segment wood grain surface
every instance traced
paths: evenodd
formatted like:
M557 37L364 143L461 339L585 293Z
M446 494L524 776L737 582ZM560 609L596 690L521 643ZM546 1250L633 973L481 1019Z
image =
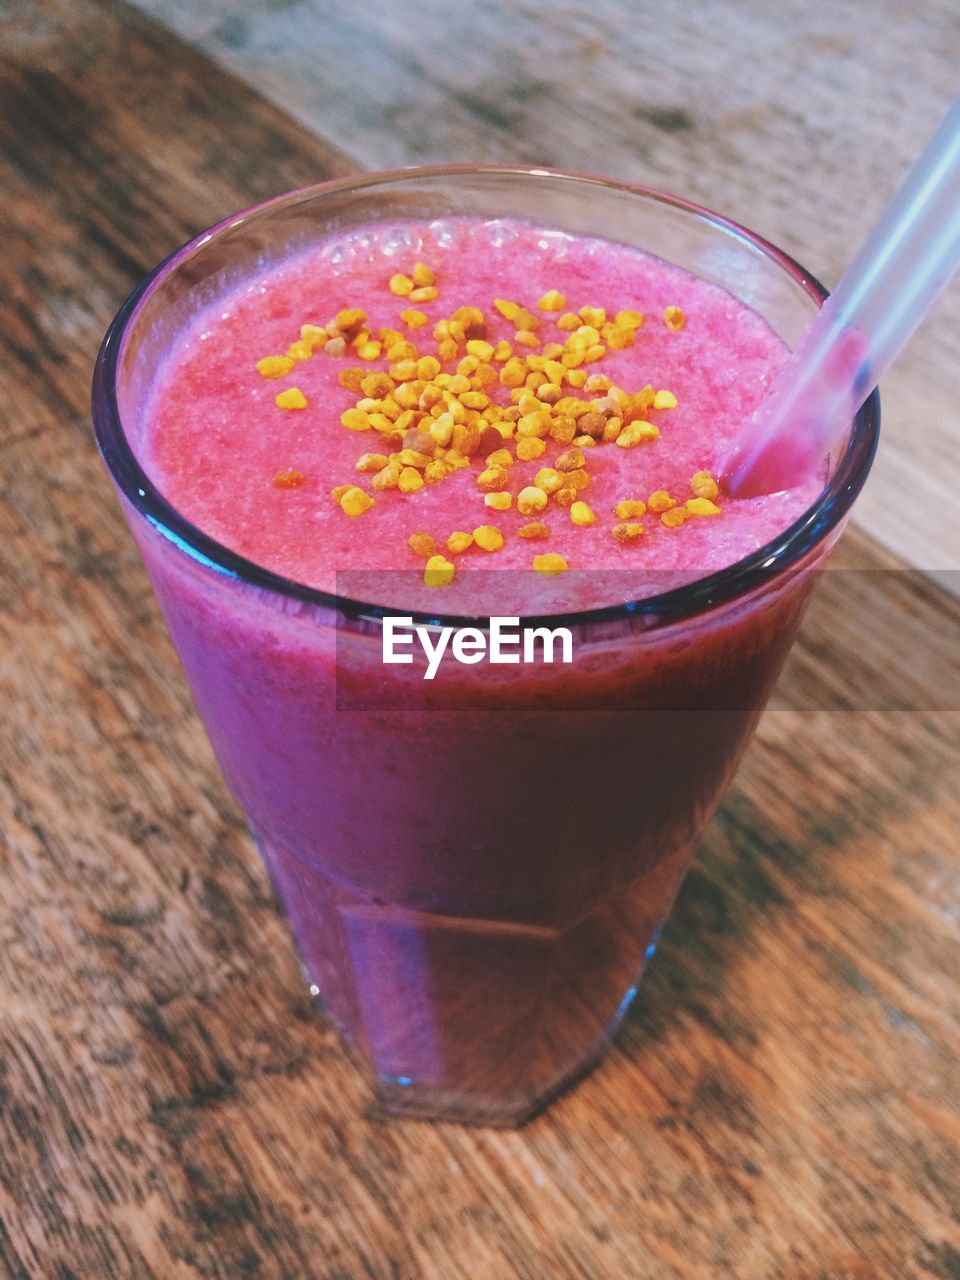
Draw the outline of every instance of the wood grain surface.
M515 162L575 168L648 184L691 197L744 223L786 249L829 286L834 285L960 87L960 14L956 0L928 0L907 6L899 0L833 0L827 5L798 0L714 0L656 5L647 0L485 0L481 5L437 0L372 0L353 6L333 0L136 0L319 133L343 147L368 168L455 161ZM960 512L960 282L955 282L883 382L884 444L854 520L916 568L941 572L947 587L959 586Z
M954 1280L960 1273L957 1088L958 766L960 608L931 583L857 532L848 535L727 802L708 834L625 1029L607 1063L523 1131L502 1133L368 1119L362 1082L335 1033L311 1012L287 930L235 805L225 791L91 438L87 409L90 367L102 329L135 279L190 232L255 199L350 168L347 159L141 15L98 0L45 0L0 8L0 318L0 1276L14 1280L390 1280L643 1277L647 1280Z

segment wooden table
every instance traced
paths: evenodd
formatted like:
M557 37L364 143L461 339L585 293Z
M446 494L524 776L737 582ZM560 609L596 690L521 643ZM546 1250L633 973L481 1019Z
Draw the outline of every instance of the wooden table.
M957 91L960 41L957 0L811 2L806 0L708 0L654 6L641 0L486 0L474 4L445 0L371 0L357 5L243 0L134 0L370 169L456 160L546 165L608 174L689 196L758 230L833 287ZM884 445L855 512L854 523L914 567L941 573L942 584L960 594L960 418L957 371L960 366L960 282L954 282L884 381Z
M0 604L0 1275L11 1280L477 1278L607 1277L874 1280L960 1276L957 1165L957 838L958 650L960 607L859 532L848 536L728 800L708 833L625 1031L602 1068L520 1133L368 1120L361 1079L334 1033L311 1013L287 930L237 811L223 786L89 433L86 389L98 340L117 304L144 270L196 229L255 199L352 168L349 160L143 16L97 0L5 7L0 25L0 316Z

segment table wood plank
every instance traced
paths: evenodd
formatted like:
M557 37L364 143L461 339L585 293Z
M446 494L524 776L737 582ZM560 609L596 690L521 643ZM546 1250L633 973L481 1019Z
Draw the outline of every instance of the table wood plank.
M636 1006L607 1064L523 1131L501 1133L369 1119L361 1080L333 1031L312 1014L283 919L193 710L145 578L94 450L87 414L89 370L101 332L134 279L189 233L253 199L350 168L350 161L144 17L98 0L8 5L0 23L0 316L0 1033L0 1274L20 1280L238 1280L380 1280L589 1278L813 1280L946 1280L957 1275L957 883L958 605L861 534L851 534L820 592L784 681L680 899Z
M370 0L362 6L249 0L240 12L234 0L137 0L323 136L335 141L369 168L456 161L518 162L594 171L684 194L740 220L783 247L832 287L957 92L960 34L955 0L930 0L908 7L896 0L838 0L828 5L799 0L700 0L696 5L650 5L597 0L588 7L537 0L487 0L482 4L451 4L444 0ZM954 284L883 383L884 444L858 507L855 522L915 567L940 572L947 587L959 587L960 513L960 414L960 285Z

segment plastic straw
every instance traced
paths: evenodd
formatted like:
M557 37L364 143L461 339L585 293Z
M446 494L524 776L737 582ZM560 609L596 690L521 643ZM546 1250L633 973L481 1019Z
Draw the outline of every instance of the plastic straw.
M958 96L830 298L800 338L795 350L718 468L730 495L745 497L787 489L810 478L849 432L856 413L913 333L960 264L960 100Z

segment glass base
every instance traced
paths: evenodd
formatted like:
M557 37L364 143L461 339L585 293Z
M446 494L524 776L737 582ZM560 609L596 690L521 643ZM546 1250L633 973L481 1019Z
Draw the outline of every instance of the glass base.
M533 1119L593 1070L601 1059L613 1034L612 1029L577 1063L551 1083L544 1084L534 1093L501 1096L497 1095L484 1096L473 1093L465 1097L457 1089L420 1085L406 1078L377 1081L374 1086L374 1100L368 1113L373 1118L402 1118L509 1129L520 1127Z
M258 843L290 920L313 997L340 1028L366 1069L374 1091L372 1114L504 1127L522 1125L597 1064L635 995L638 978L653 952L658 928L678 880L674 866L611 893L575 922L559 928L425 912L365 897L336 886L308 861L260 835Z

